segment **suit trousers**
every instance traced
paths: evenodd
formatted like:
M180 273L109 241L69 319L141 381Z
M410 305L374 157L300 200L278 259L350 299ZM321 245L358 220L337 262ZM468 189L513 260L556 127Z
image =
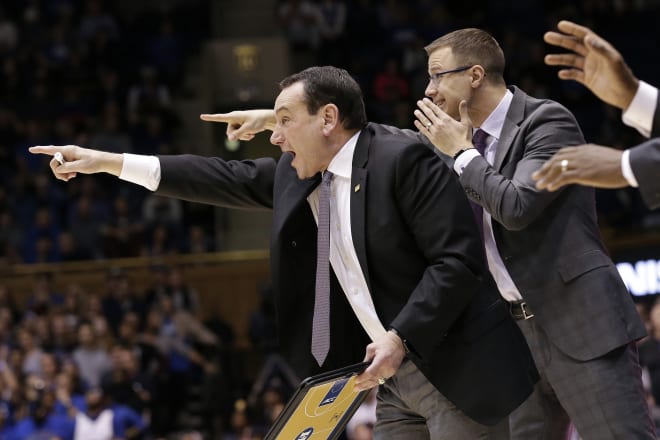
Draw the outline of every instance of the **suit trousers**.
M517 321L527 341L541 377L532 395L509 416L511 440L565 440L571 420L583 440L631 439L655 439L654 430L644 396L639 362L635 343L630 343L593 360L579 361L566 355L550 342L546 334L534 318Z
M405 359L396 374L379 387L377 396L376 423L374 429L374 440L399 439L423 440L490 439L507 439L508 428L506 419L495 427L488 427L480 424L468 417L451 402L445 398L411 361Z

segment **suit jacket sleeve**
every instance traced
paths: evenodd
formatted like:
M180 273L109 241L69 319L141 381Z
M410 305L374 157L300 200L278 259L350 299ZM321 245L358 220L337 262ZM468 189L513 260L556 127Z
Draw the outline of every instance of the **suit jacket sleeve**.
M657 99L655 111L654 116L653 124L651 132L651 136L654 137L660 136L660 91Z
M191 155L181 155L177 156L159 156L161 168L161 180L157 192L162 195L168 196L190 201L232 208L272 209L273 203L273 188L276 165L275 159L268 158L240 161L225 161L219 158L204 157Z
M472 299L481 281L481 274L486 270L483 255L483 250L472 212L455 175L426 145L417 144L414 148L409 148L400 153L396 169L395 188L399 209L416 248L420 250L423 270L421 278L411 293L407 301L390 323L407 338L414 350L423 358L428 358ZM411 258L402 251L400 258Z
M560 104L550 101L545 101L524 115L524 120L518 125L507 119L497 149L506 148L502 143L506 130L516 129L516 133L502 165L499 170L490 165L483 157L475 157L463 171L460 180L469 197L481 205L491 214L492 218L509 230L521 230L537 219L547 207L562 191L550 192L537 190L531 175L537 169L558 150L562 147L583 144L584 140L580 129L573 115Z
M648 206L652 209L660 207L660 138L654 138L630 149L630 162L632 170L639 185L639 189L643 199Z

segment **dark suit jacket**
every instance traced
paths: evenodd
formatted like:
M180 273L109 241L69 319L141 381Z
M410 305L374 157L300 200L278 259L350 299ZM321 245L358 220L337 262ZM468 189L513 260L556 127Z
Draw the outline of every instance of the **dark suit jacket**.
M455 176L427 146L393 129L370 123L360 134L353 160L351 204L351 226L354 246L383 326L397 328L415 350L410 357L433 384L471 418L485 424L497 423L528 396L537 377L533 363L522 337L499 297L489 276L482 278L485 269L483 253L469 205ZM293 156L284 153L278 162L272 159L226 162L220 159L189 156L160 156L162 178L158 193L188 200L239 208L265 208L273 210L271 259L281 351L301 378L319 371L310 352L310 345L316 259L316 224L306 198L320 182L319 177L300 181L290 164ZM362 360L368 340L333 275L331 302L331 349L322 370L335 368Z
M656 137L630 149L630 164L638 184L641 195L646 204L652 209L660 207L660 181L658 172L660 163L660 138L657 137L660 133L660 102L657 102L656 107L651 135Z
M531 175L562 146L584 144L581 132L572 114L557 102L532 98L514 86L512 102L501 133L493 167L482 157L474 158L461 174L460 181L469 197L479 203L492 215L494 235L500 255L516 286L552 342L565 353L578 360L592 359L643 336L646 332L627 290L603 245L597 224L593 189L577 185L571 185L558 192L537 191Z

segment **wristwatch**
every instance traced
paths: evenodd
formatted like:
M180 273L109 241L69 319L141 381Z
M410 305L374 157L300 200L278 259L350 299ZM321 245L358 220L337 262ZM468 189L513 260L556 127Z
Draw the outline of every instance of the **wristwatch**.
M476 147L467 147L460 149L453 157L454 162L462 153L463 153L471 149L473 149Z

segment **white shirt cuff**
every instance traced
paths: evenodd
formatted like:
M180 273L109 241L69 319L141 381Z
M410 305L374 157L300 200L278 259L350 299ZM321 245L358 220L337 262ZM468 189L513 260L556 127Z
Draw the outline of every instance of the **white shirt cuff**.
M626 179L630 186L635 187L639 187L631 167L629 158L630 154L630 150L625 150L622 155L621 160L621 167L622 173L625 179Z
M158 157L152 156L139 155L123 153L123 164L119 179L140 185L154 192L159 186L161 175L160 163Z
M460 176L465 168L475 157L480 156L480 154L476 148L471 148L460 154L458 158L454 161L454 169L456 173Z
M639 81L639 87L630 105L622 114L622 119L625 124L638 130L643 135L648 138L650 136L653 124L653 118L656 110L658 89L648 84L643 81Z

